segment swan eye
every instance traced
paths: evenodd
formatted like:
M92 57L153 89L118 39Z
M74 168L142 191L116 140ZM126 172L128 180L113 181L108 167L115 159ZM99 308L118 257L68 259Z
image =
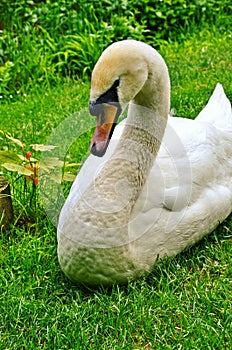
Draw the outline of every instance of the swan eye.
M98 98L94 101L90 101L89 106L89 111L92 116L101 116L101 123L104 123L104 110L102 106L103 103L112 104L117 106L118 105L119 105L117 89L120 83L120 79L117 79L111 87L104 93ZM120 110L121 112L121 107Z
M95 102L96 106L98 104L105 103L112 104L117 103L119 102L118 95L117 87L118 87L120 83L120 79L117 79L109 89L105 92L98 98L97 98Z

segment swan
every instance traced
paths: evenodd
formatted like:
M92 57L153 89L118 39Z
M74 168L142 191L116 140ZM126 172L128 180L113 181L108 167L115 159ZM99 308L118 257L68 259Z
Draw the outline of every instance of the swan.
M170 82L168 70L163 58L155 49L145 43L132 40L126 40L111 44L101 55L92 72L89 109L91 114L96 117L96 127L90 146L92 154L86 160L74 182L59 217L58 230L58 258L61 268L68 278L77 283L93 285L111 285L115 283L124 283L150 271L159 258L176 255L208 234L232 212L232 115L230 102L225 95L221 84L217 85L207 105L194 120L170 116ZM128 117L115 127L118 118L128 104Z

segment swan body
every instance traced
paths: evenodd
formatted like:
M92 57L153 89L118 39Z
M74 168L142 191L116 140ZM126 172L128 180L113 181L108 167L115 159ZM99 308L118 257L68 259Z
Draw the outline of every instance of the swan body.
M90 96L90 111L97 116L97 126L91 144L92 153L85 162L74 183L60 214L58 228L58 257L62 270L72 281L94 285L99 284L106 285L125 282L151 270L158 258L175 255L196 242L209 233L232 212L232 115L230 102L225 95L222 86L218 83L208 103L195 120L172 117L168 115L169 110L170 88L168 72L162 57L151 47L143 43L129 40L113 44L103 52L93 71ZM129 102L128 117L116 126L109 143L110 134L113 123L107 118L111 112L116 119L118 110L122 111ZM108 108L108 113L98 108L101 104Z

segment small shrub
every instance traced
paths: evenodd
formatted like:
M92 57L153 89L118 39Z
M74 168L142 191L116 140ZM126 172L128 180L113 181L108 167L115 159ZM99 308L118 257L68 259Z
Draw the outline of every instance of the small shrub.
M13 137L0 129L0 139L3 145L0 151L0 165L3 170L17 175L12 183L23 178L24 182L24 186L18 186L19 192L20 192L17 197L27 203L31 206L38 184L42 177L47 177L54 182L61 183L61 180L73 182L76 176L66 169L69 169L80 165L75 163L69 163L66 159L65 161L61 160L57 157L47 157L40 161L40 156L41 152L49 152L56 147L52 145L32 144L28 147L23 144L20 140ZM27 187L32 184L32 186Z

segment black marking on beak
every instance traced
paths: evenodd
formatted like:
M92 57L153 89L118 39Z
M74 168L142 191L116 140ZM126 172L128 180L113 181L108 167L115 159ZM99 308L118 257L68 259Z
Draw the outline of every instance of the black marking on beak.
M119 102L117 88L118 87L120 83L120 79L117 79L114 83L110 88L109 90L108 90L104 93L98 98L94 101L90 101L89 107L89 111L91 115L96 116L102 115L102 109L101 104L104 103L111 104L116 106L118 110L117 114L117 118L120 115L122 110L120 105Z

